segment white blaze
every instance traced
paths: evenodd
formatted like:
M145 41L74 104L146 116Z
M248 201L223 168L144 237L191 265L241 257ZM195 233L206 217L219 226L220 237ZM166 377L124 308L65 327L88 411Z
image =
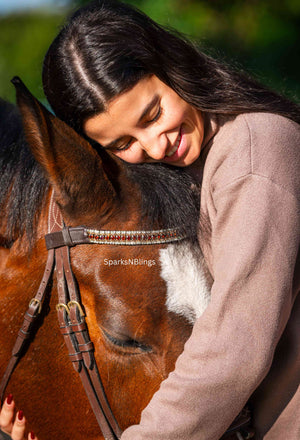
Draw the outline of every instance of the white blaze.
M191 250L189 245L185 243L179 244L171 244L160 250L161 274L167 285L167 294L166 305L169 311L185 316L193 324L197 318L201 316L209 303L212 280L204 262L203 256L200 251L194 254Z

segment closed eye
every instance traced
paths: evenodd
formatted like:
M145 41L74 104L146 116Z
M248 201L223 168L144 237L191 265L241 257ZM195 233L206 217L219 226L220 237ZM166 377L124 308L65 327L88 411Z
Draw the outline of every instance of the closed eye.
M114 336L113 336L102 329L103 332L108 341L116 347L121 349L128 354L137 354L145 352L151 352L152 348L151 347L136 340L130 338L126 339L120 339Z
M145 124L148 125L155 122L160 118L162 114L162 109L160 105L159 108L156 114L152 119L145 121ZM122 146L114 148L116 151L125 151L130 148L131 145L133 141L133 138L132 138L123 146Z
M128 147L129 149L133 141L133 139L131 139L123 146L122 146L114 148L115 151L124 151L128 149Z
M155 122L162 116L163 110L160 104L160 99L158 95L155 95L151 102L147 106L139 119L138 124L142 123L146 126L150 125L150 124ZM106 149L110 149L116 151L125 151L130 148L131 145L135 139L131 138L125 145L121 143L124 140L120 138L120 139L111 142L107 145L101 145ZM158 109L154 117L151 117L152 112L158 104ZM147 121L147 117L149 118Z
M155 116L151 119L145 122L148 124L155 122L159 119L162 113L162 109L160 105L158 109L158 110Z

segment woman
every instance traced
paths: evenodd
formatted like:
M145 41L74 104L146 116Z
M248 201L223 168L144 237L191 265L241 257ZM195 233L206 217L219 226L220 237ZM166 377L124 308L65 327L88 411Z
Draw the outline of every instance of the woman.
M180 36L165 30L146 16L127 5L111 0L101 0L77 11L52 44L45 58L43 80L45 93L56 115L85 136L97 142L125 161L132 163L159 162L186 168L201 184L201 223L206 227L199 229L199 239L206 263L214 281L209 305L203 315L198 319L173 372L169 375L142 414L140 424L129 428L122 434L122 440L179 440L219 439L247 402L251 408L255 439L278 440L295 440L300 438L300 393L297 389L299 382L299 288L299 186L299 109L297 105L269 90L243 74L234 71L199 51Z

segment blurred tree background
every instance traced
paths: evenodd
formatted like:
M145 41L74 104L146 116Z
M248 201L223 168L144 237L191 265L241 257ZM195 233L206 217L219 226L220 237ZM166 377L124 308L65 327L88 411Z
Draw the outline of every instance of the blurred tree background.
M300 18L300 0L184 0L127 0L127 2L138 7L159 23L179 30L188 36L206 52L250 72L270 87L279 91L298 101L300 100L299 76ZM65 0L64 7L54 7L0 15L0 96L14 102L14 90L9 80L15 75L20 76L33 93L40 99L44 99L41 82L41 73L43 58L49 45L63 24L65 17L78 6L86 4L88 0Z

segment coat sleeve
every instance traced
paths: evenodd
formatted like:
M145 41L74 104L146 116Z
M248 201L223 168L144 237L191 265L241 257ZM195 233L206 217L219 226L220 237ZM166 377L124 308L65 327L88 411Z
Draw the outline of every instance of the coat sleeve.
M129 427L122 435L121 440L218 440L226 430L270 369L275 348L289 318L294 298L292 285L299 243L299 203L294 195L264 176L249 174L235 180L213 195L216 213L212 223L211 249L214 278L209 306L195 324L192 333L176 363L175 369L163 383L142 414L140 424Z

